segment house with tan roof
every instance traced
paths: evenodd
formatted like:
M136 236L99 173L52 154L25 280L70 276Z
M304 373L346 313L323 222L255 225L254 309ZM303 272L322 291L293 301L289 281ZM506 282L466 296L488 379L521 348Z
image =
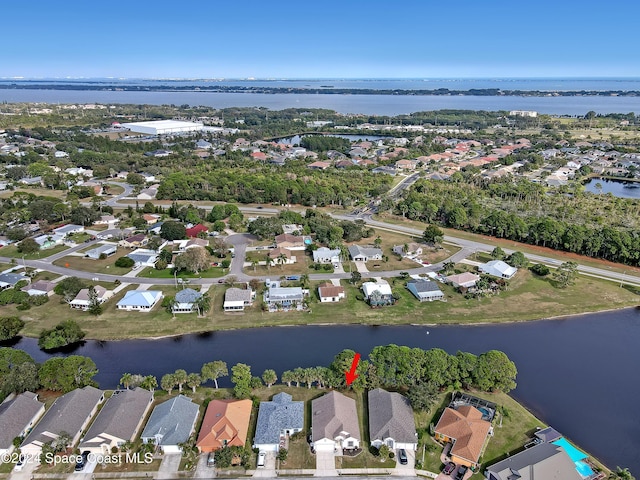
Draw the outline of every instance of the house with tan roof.
M149 240L145 234L141 233L129 237L120 241L117 246L128 248L138 248L143 246L147 244Z
M359 448L361 437L355 400L333 390L327 394L312 401L312 446L316 451L335 452L341 455L343 450L354 450Z
M451 284L456 288L460 287L469 288L474 287L479 280L480 279L479 275L468 272L465 272L460 274L452 275L446 277L447 282Z
M267 256L273 260L275 264L281 265L288 264L292 264L296 262L296 256L293 256L291 251L286 248L279 248L281 247L269 250Z
M244 447L247 437L252 408L252 401L248 399L243 400L212 400L208 405L196 445L201 453L206 453L221 449L225 446L237 446Z
M337 302L340 300L345 298L345 291L344 287L340 286L333 285L332 283L324 283L318 286L318 291L321 304L322 303L326 303Z
M299 250L305 248L305 237L301 236L294 235L288 234L280 234L275 237L275 241L278 248L295 249Z
M403 448L407 450L416 450L418 442L413 411L408 399L399 393L386 391L378 388L368 392L369 428L371 445L377 448L384 444L392 450Z
M471 467L477 467L479 459L483 451L489 435L492 429L491 423L483 419L483 412L470 405L464 405L455 409L446 407L435 428L435 438L443 442L453 443L449 454L454 463Z

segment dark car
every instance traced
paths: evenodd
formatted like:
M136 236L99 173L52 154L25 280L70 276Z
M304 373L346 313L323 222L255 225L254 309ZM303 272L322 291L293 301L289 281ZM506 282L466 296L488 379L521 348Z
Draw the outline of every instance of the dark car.
M75 471L82 471L85 466L90 452L88 451L84 451L78 459L75 466Z
M408 459L407 454L405 449L400 449L398 452L398 456L400 464L405 465L407 465L408 461Z
M446 464L442 472L442 473L446 475L450 475L455 469L456 467L455 463L451 462L450 462Z
M455 479L458 480L462 480L466 473L468 469L467 467L463 465L464 466L460 466L456 474Z

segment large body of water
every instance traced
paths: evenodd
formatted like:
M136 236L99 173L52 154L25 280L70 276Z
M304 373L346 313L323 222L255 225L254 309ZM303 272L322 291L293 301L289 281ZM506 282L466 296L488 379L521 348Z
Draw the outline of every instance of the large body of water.
M424 327L420 326L326 326L280 327L240 330L153 340L135 340L104 342L88 341L73 353L93 357L100 371L96 379L104 389L116 387L123 372L151 374L159 377L178 368L191 372L198 371L204 362L221 359L232 365L239 362L248 363L259 376L265 368L273 368L279 373L300 366L328 365L336 353L348 347L365 355L375 346L392 343L424 348L440 347L451 353L461 350L478 354L491 349L505 351L518 367L518 387L512 394L540 417L610 466L628 466L637 474L640 470L640 423L636 410L640 389L637 372L640 361L640 312L634 308L565 319L504 325ZM27 351L39 362L50 356L38 350L36 339L23 339L15 346ZM221 384L229 386L229 378L223 378Z
M640 97L592 96L554 97L482 96L343 95L307 94L216 93L197 91L152 91L146 92L124 91L59 90L47 89L42 80L43 89L18 89L0 90L0 102L92 103L203 105L217 108L238 107L264 107L274 110L289 108L327 108L344 114L395 115L424 111L447 109L482 110L534 110L541 113L557 115L583 115L591 110L601 114L634 112L640 115ZM446 88L452 90L486 89L560 91L640 91L640 79L628 78L624 79L475 79L315 80L228 80L215 82L195 81L110 80L80 81L58 80L57 83L89 84L104 82L111 84L152 86L169 85L178 87L212 85L249 87L315 88L328 87L356 89L400 89L409 90ZM4 79L0 84L22 83Z
M640 199L640 182L635 182L620 180L614 180L597 178L593 178L584 185L586 191L598 194L605 194L610 193L614 196L622 198ZM598 185L601 188L597 188Z

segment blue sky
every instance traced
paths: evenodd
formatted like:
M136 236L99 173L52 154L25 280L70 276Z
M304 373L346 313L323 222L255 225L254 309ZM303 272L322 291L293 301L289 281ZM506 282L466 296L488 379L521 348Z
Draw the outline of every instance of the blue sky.
M633 0L611 0L606 2L561 0L540 0L533 2L493 0L425 0L386 2L375 0L222 1L210 0L99 2L83 0L6 2L2 7L4 47L0 64L0 76L49 77L258 78L391 78L640 76L640 50L637 38L637 22L640 3Z

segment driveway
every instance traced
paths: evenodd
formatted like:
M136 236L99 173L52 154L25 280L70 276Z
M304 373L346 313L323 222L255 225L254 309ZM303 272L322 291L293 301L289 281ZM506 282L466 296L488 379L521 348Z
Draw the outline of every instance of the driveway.
M176 478L182 456L182 453L177 453L173 454L165 454L162 460L161 464L155 477L157 479L169 479Z
M416 452L410 449L405 449L407 456L407 465L402 465L399 461L398 451L395 452L397 461L396 466L392 474L392 475L396 476L411 477L415 476L415 458Z
M208 453L204 453L199 456L195 471L193 477L194 478L210 478L215 477L215 467L208 467L207 464Z
M229 274L235 276L239 279L249 278L243 272L243 267L246 256L246 249L249 244L258 238L249 234L233 234L225 238L225 242L234 249L234 258L232 258L230 268Z
M334 477L338 475L335 465L335 451L316 451L316 471L315 476L324 477Z
M358 272L363 273L367 273L370 271L367 269L366 262L358 261L354 261L355 265Z
M256 469L252 477L273 478L277 477L276 468L276 452L266 452L265 462L265 466L260 468L256 468Z

